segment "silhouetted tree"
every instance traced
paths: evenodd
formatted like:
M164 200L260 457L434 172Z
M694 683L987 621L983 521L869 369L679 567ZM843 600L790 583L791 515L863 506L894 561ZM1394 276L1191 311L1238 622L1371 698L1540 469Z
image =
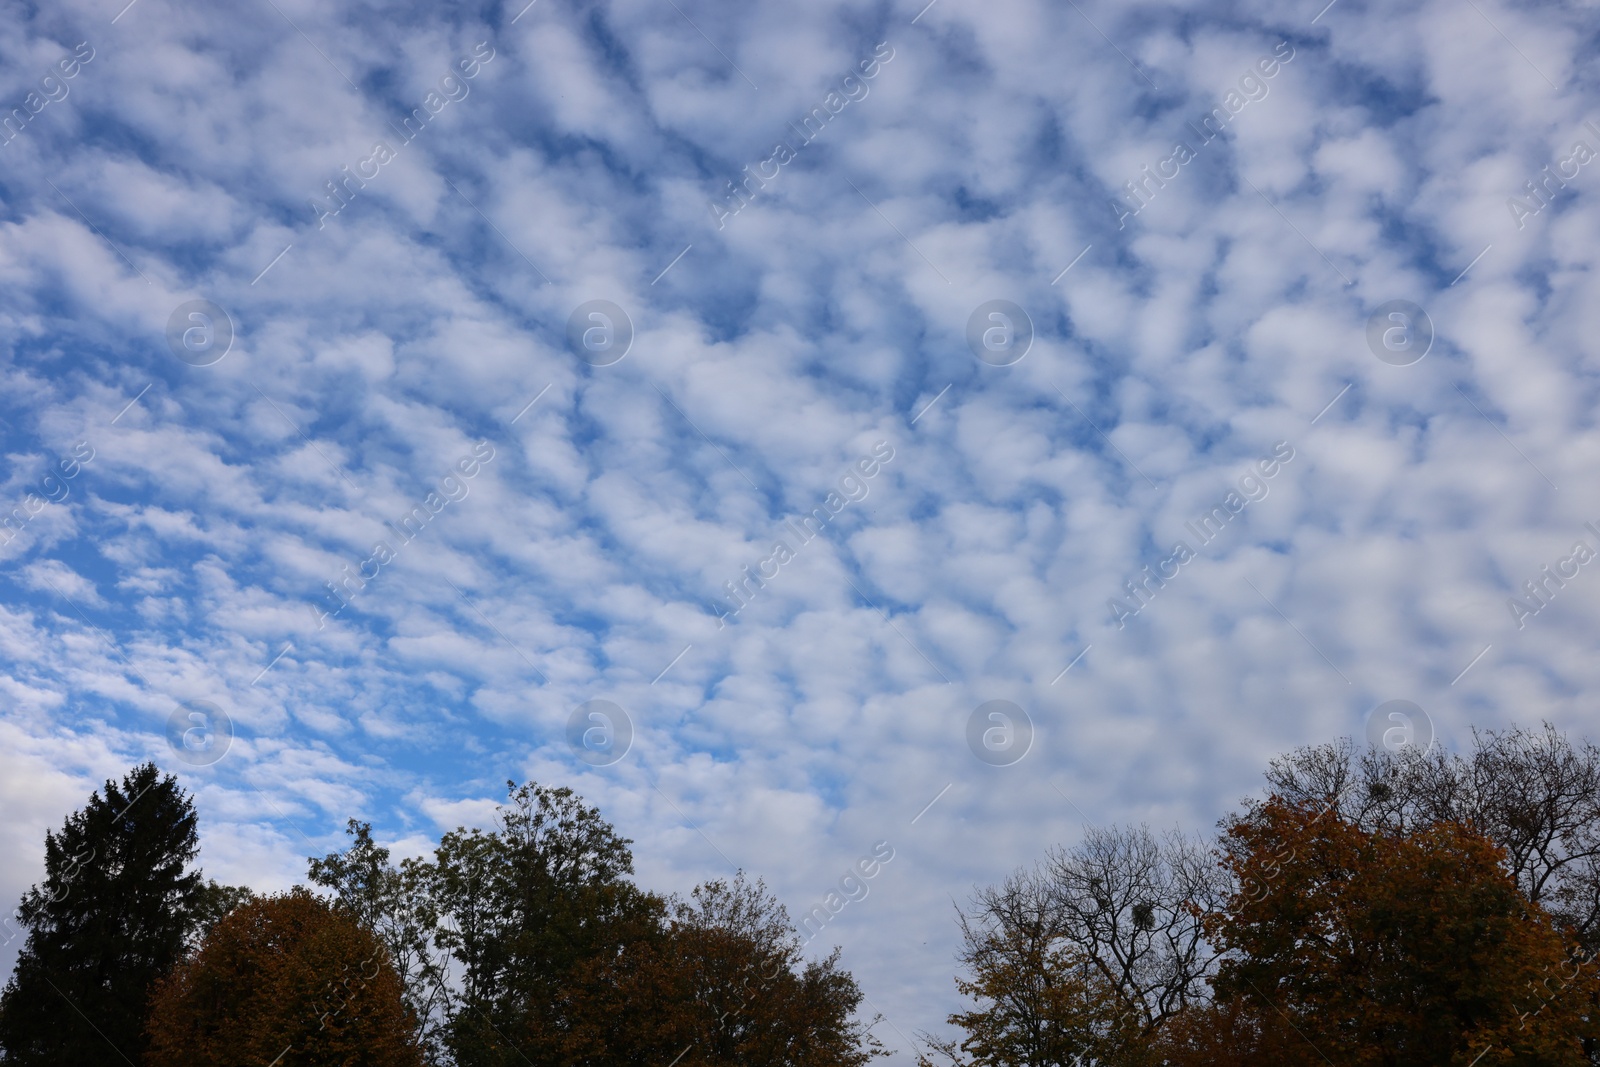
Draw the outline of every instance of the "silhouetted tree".
M309 861L309 877L312 883L331 890L336 905L381 939L402 983L404 999L417 1024L415 1039L430 1063L443 1060L442 1031L448 999L448 956L432 944L438 916L427 890L431 882L429 864L411 858L397 868L390 861L390 850L373 841L370 824L350 819L346 829L353 841L346 850Z
M195 813L191 801L172 776L162 776L153 763L145 763L92 795L84 808L68 817L59 832L46 833L45 880L25 893L18 913L28 936L0 1000L0 1050L8 1067L68 1067L141 1062L146 1046L144 1027L151 984L178 962L194 935L240 892L204 882L200 873L189 868L198 851Z

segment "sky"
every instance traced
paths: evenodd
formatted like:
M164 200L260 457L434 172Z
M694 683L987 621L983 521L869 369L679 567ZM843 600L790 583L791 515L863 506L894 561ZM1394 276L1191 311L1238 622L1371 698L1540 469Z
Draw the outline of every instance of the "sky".
M1195 3L1026 0L784 4L697 0L435 4L0 2L0 805L0 900L13 901L42 874L43 836L105 779L152 758L196 796L207 875L264 891L288 888L360 818L400 855L421 855L456 825L488 825L508 779L572 786L632 840L641 884L678 893L741 868L762 877L795 917L812 912L862 857L890 855L805 946L817 958L839 945L900 1065L956 1010L957 905L1094 824L1206 830L1259 784L1272 755L1343 736L1462 749L1477 729L1543 721L1596 738L1600 432L1597 5L1466 0Z

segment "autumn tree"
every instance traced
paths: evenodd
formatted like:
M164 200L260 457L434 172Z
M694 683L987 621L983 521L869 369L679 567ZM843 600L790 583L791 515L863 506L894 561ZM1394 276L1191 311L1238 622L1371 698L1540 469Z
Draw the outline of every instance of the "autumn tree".
M803 960L800 939L785 910L759 881L750 883L741 872L731 881L712 881L695 889L689 899L672 899L665 923L652 935L629 942L616 957L591 958L563 991L554 1017L570 1022L564 1033L565 1062L574 1064L677 1063L682 1067L862 1067L885 1052L855 1015L863 997L852 976L838 967L838 951L820 961ZM561 1038L545 1029L540 1042Z
M1266 775L1270 792L1292 803L1329 807L1364 829L1404 833L1446 821L1469 827L1503 849L1503 865L1525 896L1566 926L1590 954L1600 953L1600 749L1585 741L1575 744L1548 723L1536 730L1514 726L1502 731L1474 731L1471 750L1462 755L1436 747L1424 755L1357 746L1348 741L1304 748L1273 761Z
M1215 847L1158 842L1144 832L1090 830L1082 843L979 893L959 918L964 942L958 988L975 1006L948 1019L962 1033L954 1040L929 1039L922 1066L1041 1067L1172 1064L1552 1065L1600 1064L1600 749L1572 743L1547 723L1541 730L1476 731L1470 752L1361 750L1350 741L1305 748L1271 762L1267 795L1225 820Z
M1223 954L1213 985L1216 1000L1176 1023L1167 1033L1169 1063L1264 1065L1379 1064L1413 1067L1517 1064L1577 1067L1587 1062L1581 1042L1595 1031L1588 1014L1596 988L1592 968L1572 967L1580 950L1568 931L1520 890L1502 849L1472 829L1450 822L1421 823L1406 831L1365 828L1327 806L1273 796L1227 826L1219 848L1234 887L1221 909L1207 918L1207 933Z
M960 959L968 974L957 979L958 990L978 1003L975 1010L950 1015L949 1022L965 1032L957 1041L924 1036L933 1052L953 1064L980 1067L1061 1067L1078 1063L1137 1064L1147 1062L1154 1035L1167 1020L1207 993L1204 984L1215 954L1204 934L1203 916L1221 897L1226 885L1201 842L1175 834L1160 838L1142 829L1090 829L1078 847L1053 850L1040 865L1016 872L1001 885L979 890L969 911L958 914L964 945ZM925 1055L925 1067L937 1062Z
M352 916L300 887L286 894L254 899L234 909L209 932L196 953L156 987L149 1023L151 1067L409 1067L421 1064L411 1013L403 1000L401 982L380 939Z
M963 1039L949 1040L923 1035L931 1051L954 1064L970 1064L974 1067L1064 1067L1088 1061L1137 1058L1143 1022L1136 1010L1120 999L1080 947L1064 938L1045 901L1012 892L1005 913L959 915L964 945L960 960L969 973L956 979L957 992L979 1003L978 1009L952 1014L947 1020L964 1031ZM919 1060L922 1067L934 1067L936 1060L925 1053Z
M191 800L174 779L147 762L91 795L85 808L69 816L59 832L46 833L45 880L25 893L18 914L28 936L0 1002L0 1050L7 1065L96 1065L122 1061L139 1063L146 1047L144 1024L150 986L179 960L196 935L235 903L244 892L208 883L192 865L198 852L197 823Z

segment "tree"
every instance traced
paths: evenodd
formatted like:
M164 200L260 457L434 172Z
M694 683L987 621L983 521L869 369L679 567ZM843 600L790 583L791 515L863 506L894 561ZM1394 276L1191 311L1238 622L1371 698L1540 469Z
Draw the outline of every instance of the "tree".
M558 1063L554 1045L536 1036L564 1025L560 1019L546 1017L576 968L587 959L618 954L625 945L654 931L663 904L660 899L637 889L627 877L632 874L631 844L569 789L508 782L509 802L499 810L499 827L493 832L459 829L443 836L433 864L420 874L436 918L435 943L460 963L459 989L448 1007L444 1043L460 1067L540 1066Z
M1504 866L1529 901L1537 903L1571 931L1589 955L1600 953L1600 749L1585 741L1575 745L1547 722L1537 731L1514 726L1504 731L1474 731L1472 751L1464 756L1438 750L1410 758L1373 747L1358 751L1350 741L1304 748L1272 762L1266 776L1270 790L1290 803L1329 806L1362 828L1402 833L1441 822L1459 823L1481 834L1504 850Z
M85 808L69 816L59 832L46 833L45 880L25 893L17 915L29 935L0 1001L0 1045L6 1064L21 1067L139 1063L146 1049L144 1024L151 985L181 958L195 931L214 918L233 890L203 882L200 872L188 869L198 852L196 817L190 800L171 775L163 777L153 763L144 764L92 794Z
M308 861L310 882L333 891L333 902L360 925L373 931L384 945L401 981L405 1002L416 1022L415 1040L431 1063L442 1058L443 1011L447 1002L448 958L431 943L438 918L426 891L429 880L427 863L407 859L398 869L390 863L390 850L373 841L370 824L350 819L346 828L353 841L347 850Z
M688 900L662 898L633 884L630 843L570 789L510 783L493 831L461 828L444 835L432 862L409 861L396 870L364 824L351 823L351 847L311 863L311 880L333 891L336 908L371 925L402 962L400 973L417 981L412 1006L436 995L438 1027L424 1030L430 1057L462 1067L605 1067L620 1063L794 1067L861 1067L882 1049L854 1016L863 998L853 978L838 966L838 955L806 963L787 913L758 881L713 882L697 888Z
M566 1064L677 1063L686 1067L862 1067L885 1052L866 1027L853 1018L863 996L851 976L838 968L838 951L822 961L803 961L800 941L786 911L759 881L751 884L740 871L732 882L714 881L696 888L688 900L671 900L668 921L655 935L630 941L614 958L594 957L578 968L574 981L563 989L554 1017L567 1022L559 1034L544 1028L537 1041L560 1040Z
M959 991L978 1002L977 1010L950 1015L949 1022L966 1032L959 1042L925 1037L933 1051L957 1065L1053 1067L1080 1063L1141 1064L1157 1030L1170 1018L1205 995L1204 981L1216 956L1204 935L1203 916L1221 897L1226 884L1200 842L1174 834L1161 839L1144 829L1089 829L1083 842L1071 850L1054 850L1040 866L1016 872L1000 886L979 890L970 913L959 914L968 977L956 979Z
M194 913L189 937L185 947L185 957L197 951L207 934L224 918L236 908L255 899L255 895L249 888L220 885L213 880L207 880L202 887L199 901Z
M991 917L960 916L965 948L960 958L971 976L955 980L961 995L980 1002L979 1009L950 1015L948 1021L966 1032L961 1040L943 1040L923 1035L930 1048L953 1063L968 1063L976 1067L1064 1067L1084 1062L1137 1061L1143 1020L1123 1003L1080 948L1063 938L1048 911L1038 905L1017 907L999 923ZM925 1067L933 1067L935 1060L925 1054L918 1061Z
M1572 967L1580 948L1552 916L1528 900L1506 868L1506 853L1478 832L1449 821L1418 825L1408 832L1365 828L1327 807L1272 796L1229 824L1221 841L1222 860L1235 885L1223 908L1207 918L1207 934L1224 954L1214 980L1215 1004L1198 1010L1168 1032L1170 1063L1303 1065L1348 1063L1408 1065L1583 1065L1582 1039L1594 1036L1589 1013L1597 989L1592 968Z
M348 914L299 887L287 894L255 899L235 909L209 932L197 953L156 986L150 1020L149 1067L392 1067L415 1067L422 1062L414 1036L414 1021L403 999L401 983L379 938Z
M976 1004L950 1018L962 1037L930 1041L923 1067L941 1058L961 1067L1199 1064L1537 1065L1600 1064L1600 748L1570 742L1547 723L1541 730L1476 731L1470 753L1359 751L1350 740L1302 749L1271 762L1268 794L1224 821L1210 861L1200 844L1136 831L1090 830L1083 843L976 895L972 909L958 915L964 939L958 989Z

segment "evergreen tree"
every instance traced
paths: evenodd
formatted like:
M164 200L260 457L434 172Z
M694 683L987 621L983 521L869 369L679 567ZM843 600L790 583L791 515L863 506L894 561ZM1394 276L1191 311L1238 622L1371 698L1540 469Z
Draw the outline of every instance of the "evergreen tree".
M106 1064L141 1064L146 1051L145 1018L152 984L181 960L197 926L213 919L231 891L203 883L200 873L189 868L198 851L196 818L190 798L171 775L163 777L153 763L145 763L92 795L86 807L68 817L60 831L46 834L45 880L25 893L17 915L28 936L0 1000L0 1050L8 1067L101 1067Z

